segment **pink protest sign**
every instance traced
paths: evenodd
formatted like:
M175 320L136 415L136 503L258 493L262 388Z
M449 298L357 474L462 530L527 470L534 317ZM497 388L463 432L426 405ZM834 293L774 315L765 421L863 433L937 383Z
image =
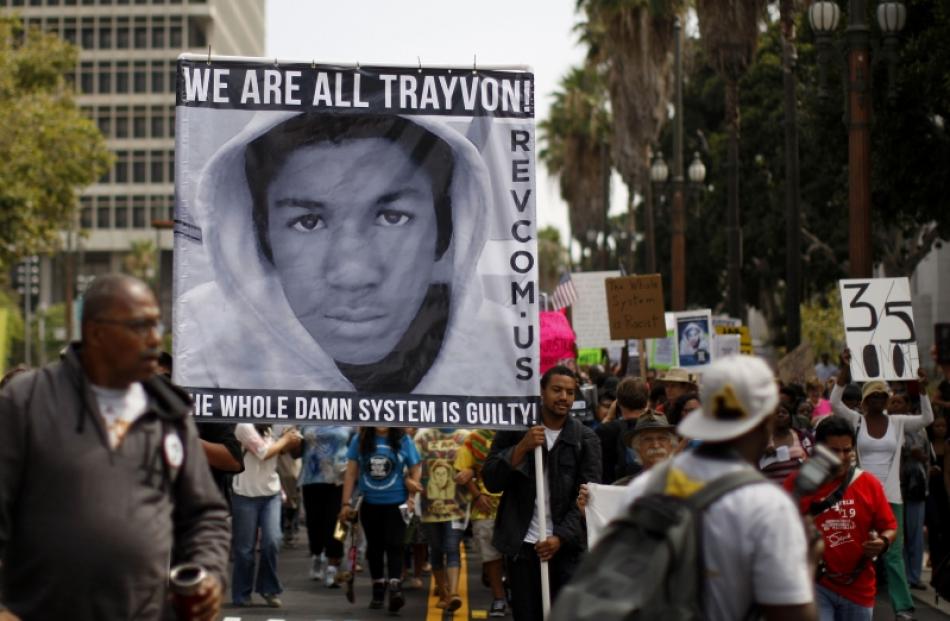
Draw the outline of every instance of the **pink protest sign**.
M542 374L562 360L575 358L575 334L566 317L559 311L542 311L540 315L540 370Z

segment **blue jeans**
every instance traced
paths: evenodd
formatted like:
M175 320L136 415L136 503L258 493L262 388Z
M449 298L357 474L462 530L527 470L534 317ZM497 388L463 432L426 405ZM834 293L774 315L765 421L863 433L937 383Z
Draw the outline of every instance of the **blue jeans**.
M926 501L905 501L904 505L905 519L905 536L904 557L907 580L911 584L920 584L923 559L924 540L923 535Z
M819 584L816 587L816 604L818 609L820 621L872 621L873 608L867 608L849 600Z
M234 559L231 586L233 603L245 603L250 601L254 582L255 556L258 529L260 529L260 560L257 573L256 591L263 596L277 595L283 591L277 573L277 560L282 538L281 527L281 500L279 494L271 496L249 497L233 494L232 499L232 548Z
M426 537L430 548L430 562L433 569L439 570L445 567L460 567L460 552L459 548L463 530L453 529L451 520L446 522L424 523Z

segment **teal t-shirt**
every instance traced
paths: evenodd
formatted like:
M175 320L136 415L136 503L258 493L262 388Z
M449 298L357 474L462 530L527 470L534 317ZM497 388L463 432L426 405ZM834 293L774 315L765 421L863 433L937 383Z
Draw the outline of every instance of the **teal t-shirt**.
M347 450L347 458L357 462L359 467L359 488L364 497L364 502L375 505L390 504L401 504L407 500L408 492L405 486L404 479L406 469L420 463L420 457L412 440L407 436L403 436L398 453L389 446L386 436L373 435L376 443L373 453L360 454L358 433L352 439Z

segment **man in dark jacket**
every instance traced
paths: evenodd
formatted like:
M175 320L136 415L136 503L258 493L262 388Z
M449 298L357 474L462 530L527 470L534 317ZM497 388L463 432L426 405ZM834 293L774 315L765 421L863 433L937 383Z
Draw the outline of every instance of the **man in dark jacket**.
M600 481L601 467L600 444L594 432L569 416L577 385L576 375L567 367L557 366L547 371L541 379L541 425L522 431L502 431L496 435L482 471L485 486L490 492L503 492L496 519L493 544L505 557L512 598L512 610L515 620L542 620L540 561L549 562L552 598L569 579L586 545L586 536L582 518L575 502L581 484ZM536 497L534 448L543 446L546 488L545 533L540 532Z
M162 327L156 300L145 284L128 276L110 275L97 279L87 290L83 309L81 342L69 346L61 361L18 376L0 392L0 555L4 567L0 611L0 620L151 621L174 618L167 591L169 564L196 563L208 571L190 613L193 620L209 621L218 615L229 544L227 509L213 481L193 422L188 395L156 373Z
M602 479L607 483L611 483L618 479L638 474L644 468L638 463L634 452L624 441L624 435L634 430L640 416L647 410L649 399L649 386L640 378L626 377L618 384L616 402L617 418L604 424L595 431L601 444L602 460Z

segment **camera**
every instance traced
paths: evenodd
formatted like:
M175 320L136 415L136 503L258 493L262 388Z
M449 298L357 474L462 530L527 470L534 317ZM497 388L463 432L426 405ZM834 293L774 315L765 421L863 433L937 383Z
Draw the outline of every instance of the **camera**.
M821 444L817 444L810 458L802 464L792 492L797 499L812 494L835 477L842 464L841 460L831 451Z
M577 419L581 422L589 422L595 419L595 412L598 405L598 393L596 385L592 384L586 384L579 387L578 392L578 398L573 402L571 410L571 416Z

